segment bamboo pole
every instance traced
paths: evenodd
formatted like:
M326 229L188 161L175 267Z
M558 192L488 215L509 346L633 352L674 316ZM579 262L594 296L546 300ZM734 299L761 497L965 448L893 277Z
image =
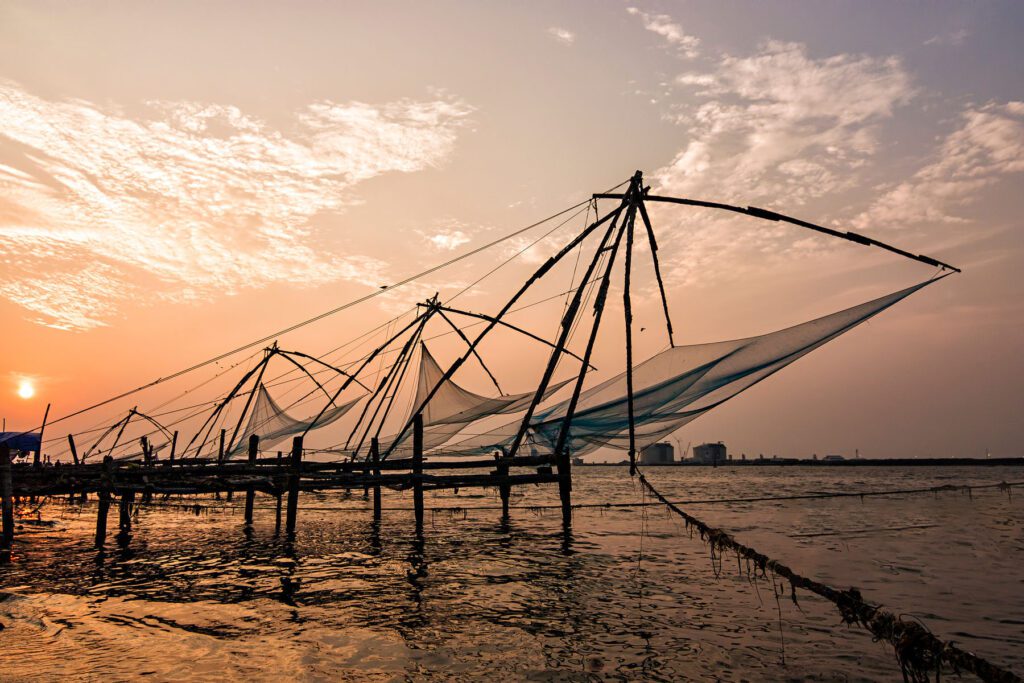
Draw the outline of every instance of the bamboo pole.
M51 405L52 404L48 403L45 410L43 420L40 428L39 439L40 437L39 445L34 454L34 458L33 463L35 467L41 467L41 451L45 429Z
M76 446L73 435L69 433L68 436L68 441L71 454L75 465L79 465L79 459Z
M275 534L279 534L281 529L282 507L282 495L280 490L278 487L276 495L276 505L275 528ZM283 458L283 453L279 450L276 457L277 465L277 469L280 470L281 465Z
M177 439L178 441L178 432L176 429L173 433L171 442L169 458L169 462L173 463L175 458Z

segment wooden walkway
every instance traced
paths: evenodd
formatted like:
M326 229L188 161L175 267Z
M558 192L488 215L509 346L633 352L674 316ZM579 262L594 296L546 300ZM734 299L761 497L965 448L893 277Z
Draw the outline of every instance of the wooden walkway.
M196 459L129 461L115 461L108 455L99 463L68 465L11 464L9 447L0 444L0 493L3 515L0 560L9 560L14 534L13 512L15 499L60 496L98 498L95 540L99 548L106 543L109 509L117 501L119 509L119 542L130 540L133 506L150 502L154 496L209 494L245 493L245 525L252 525L256 493L276 498L276 525L280 530L283 507L287 535L295 534L300 492L342 489L372 491L374 518L381 518L381 489L412 490L417 529L423 528L425 491L447 489L496 488L501 496L503 517L507 519L512 486L559 483L564 525L571 524L571 478L569 457L539 455L451 461L433 461L423 458L422 420L416 419L413 432L413 454L411 458L381 460L375 439L367 461L315 462L304 460L302 437L295 437L289 454L278 451L276 458L260 457L258 436L250 437L247 460Z

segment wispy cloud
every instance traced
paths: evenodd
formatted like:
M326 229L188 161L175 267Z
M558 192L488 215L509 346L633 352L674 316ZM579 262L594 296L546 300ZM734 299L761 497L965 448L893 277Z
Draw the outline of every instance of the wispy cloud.
M971 107L962 113L959 127L944 138L930 161L908 179L888 189L865 211L853 221L859 228L896 229L919 224L963 223L968 221L957 212L983 198L981 191L1006 176L1024 171L1024 102L1011 102L1003 104L990 103L980 107Z
M961 29L956 31L948 33L935 35L923 42L924 45L952 46L957 47L962 46L966 41L969 36L969 32L965 29Z
M911 79L899 59L843 54L818 59L810 57L802 44L767 40L750 56L720 55L708 68L683 73L675 81L686 93L665 116L685 129L688 138L670 163L652 174L659 191L685 196L791 209L856 186L860 169L879 151L879 126L915 94ZM691 212L681 221L695 230L671 232L684 235L674 251L680 256L672 269L673 277L687 282L706 272L708 263L766 263L779 251L804 252L816 249L816 242L777 225L763 225L755 232L738 230L745 219L716 213Z
M360 182L389 172L413 172L445 162L472 107L457 99L444 96L428 101L403 100L385 104L314 102L296 113L293 128L281 131L235 107L198 102L149 102L147 117L130 117L114 109L79 100L52 101L34 96L13 82L0 83L0 243L0 259L4 264L0 294L32 312L41 323L65 329L82 329L105 324L125 300L180 301L260 287L283 280L303 287L344 279L378 278L384 264L369 257L332 254L314 246L315 214L342 210L355 201L351 190Z
M673 21L672 17L662 14L649 14L635 7L628 7L627 12L640 18L645 29L660 36L674 49L687 58L693 58L699 55L700 38L685 33L681 25Z
M547 29L547 34L557 41L567 46L572 45L575 41L576 37L575 33L564 28L556 27L551 27Z
M461 229L449 228L443 228L427 233L421 233L425 240L434 248L439 250L450 251L456 249L460 246L470 241L469 235Z

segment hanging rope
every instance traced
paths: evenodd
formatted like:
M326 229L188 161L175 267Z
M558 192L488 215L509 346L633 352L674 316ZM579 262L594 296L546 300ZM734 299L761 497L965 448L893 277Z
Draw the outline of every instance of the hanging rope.
M685 512L662 495L646 478L642 473L638 473L639 480L651 494L684 520L687 526L696 528L702 539L710 545L713 553L731 551L750 562L766 577L768 572L789 581L792 601L797 605L796 588L810 591L831 602L837 607L845 623L859 625L870 631L877 640L884 640L892 645L905 680L917 682L929 682L933 671L938 682L943 662L957 672L966 671L977 676L983 681L997 683L1020 683L1021 679L1013 673L937 637L917 621L904 621L898 616L864 600L856 587L843 591L800 575L790 568L739 542L725 531L713 527Z

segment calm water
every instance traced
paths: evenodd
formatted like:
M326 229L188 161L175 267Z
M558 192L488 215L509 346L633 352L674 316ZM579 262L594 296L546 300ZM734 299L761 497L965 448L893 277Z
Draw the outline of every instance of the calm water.
M504 529L495 510L428 513L424 539L416 542L410 510L387 510L376 528L360 495L304 495L296 540L290 545L274 535L272 499L257 497L256 528L245 534L239 508L215 509L197 515L165 506L140 509L129 550L115 546L116 509L112 511L109 550L101 555L91 545L96 505L44 507L41 516L57 525L21 528L15 564L0 568L1 680L10 681L53 678L123 680L145 675L154 680L286 678L303 680L552 679L896 680L900 676L890 649L856 628L845 628L831 605L805 594L798 609L786 598L777 603L769 581L749 582L727 559L717 575L705 546L661 507L579 510L571 537L563 535L558 511L528 508L558 502L554 486L517 490L512 520ZM895 612L919 618L933 631L1019 673L1024 670L1024 488L1011 495L994 490L856 499L686 505L691 512L811 577L842 587L854 585ZM1024 480L1024 471L1006 468L747 468L649 468L648 478L668 496L680 499L902 488ZM637 502L644 497L624 468L576 468L574 502ZM428 494L427 505L494 506L496 494ZM389 493L384 505L407 508L412 494Z

